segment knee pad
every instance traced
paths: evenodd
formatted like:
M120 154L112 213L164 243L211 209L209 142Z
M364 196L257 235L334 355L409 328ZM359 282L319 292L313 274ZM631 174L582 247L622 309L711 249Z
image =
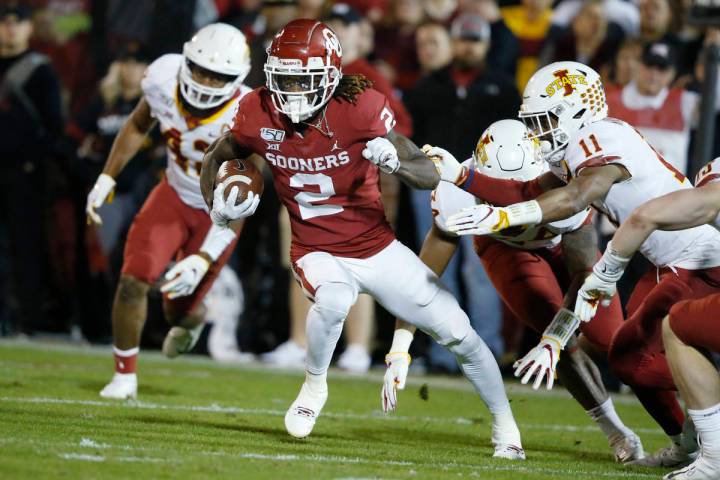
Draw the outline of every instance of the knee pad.
M436 339L438 343L444 346L455 355L460 358L465 358L474 352L479 348L482 341L466 319L464 321L456 320L447 321L448 328L436 333L441 334Z
M313 307L321 316L325 322L331 323L342 322L347 316L350 309L357 299L357 293L353 287L347 284L339 283L327 283L320 286L315 293L315 303Z

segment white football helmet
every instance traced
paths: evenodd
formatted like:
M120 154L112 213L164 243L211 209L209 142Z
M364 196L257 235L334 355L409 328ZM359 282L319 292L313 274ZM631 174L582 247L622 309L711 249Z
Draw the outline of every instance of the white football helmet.
M591 68L578 62L564 61L550 64L538 70L529 80L524 91L519 117L530 131L531 137L539 140L542 154L545 160L552 163L558 162L562 157L561 153L573 135L585 124L605 118L608 110L603 86L599 74Z
M543 172L545 165L540 154L539 144L536 139L531 139L528 131L524 124L517 120L508 119L495 122L488 127L479 138L473 157L476 169L486 175L496 178L526 181L536 178Z
M183 98L191 105L199 109L210 109L218 106L232 97L251 69L249 49L244 34L239 30L229 25L221 23L215 23L202 28L185 44L183 50L184 62L180 71L180 88ZM191 64L225 77L228 81L221 87L211 87L202 84L192 79Z

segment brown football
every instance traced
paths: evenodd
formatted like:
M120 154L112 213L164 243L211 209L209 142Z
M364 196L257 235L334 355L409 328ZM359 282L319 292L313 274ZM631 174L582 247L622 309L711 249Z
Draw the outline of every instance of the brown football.
M261 195L264 187L264 182L261 172L255 167L253 163L247 160L233 159L223 163L217 173L215 181L215 185L224 184L224 197L226 200L230 192L233 187L238 187L239 191L236 204L238 204L245 200L248 191L252 191L256 195Z

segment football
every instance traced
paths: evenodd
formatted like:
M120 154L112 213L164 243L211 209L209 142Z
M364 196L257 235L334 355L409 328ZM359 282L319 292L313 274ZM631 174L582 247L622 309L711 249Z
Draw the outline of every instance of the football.
M247 160L234 159L225 162L221 165L216 176L215 185L224 185L224 198L227 199L233 187L238 187L239 191L236 203L237 205L246 199L248 191L252 191L255 195L261 195L264 187L264 182L261 172L255 167L253 163Z

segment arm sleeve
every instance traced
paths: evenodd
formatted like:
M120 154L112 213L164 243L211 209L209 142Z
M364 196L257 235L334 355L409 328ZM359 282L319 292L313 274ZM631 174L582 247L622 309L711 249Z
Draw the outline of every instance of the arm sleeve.
M395 127L396 123L395 113L390 105L387 97L379 92L371 89L362 94L359 100L362 99L363 103L359 120L365 124L361 128L367 132L368 138L382 137Z
M483 174L471 168L466 181L459 187L478 198L497 206L507 206L512 204L534 199L543 193L538 178L527 182L512 180L494 178Z

